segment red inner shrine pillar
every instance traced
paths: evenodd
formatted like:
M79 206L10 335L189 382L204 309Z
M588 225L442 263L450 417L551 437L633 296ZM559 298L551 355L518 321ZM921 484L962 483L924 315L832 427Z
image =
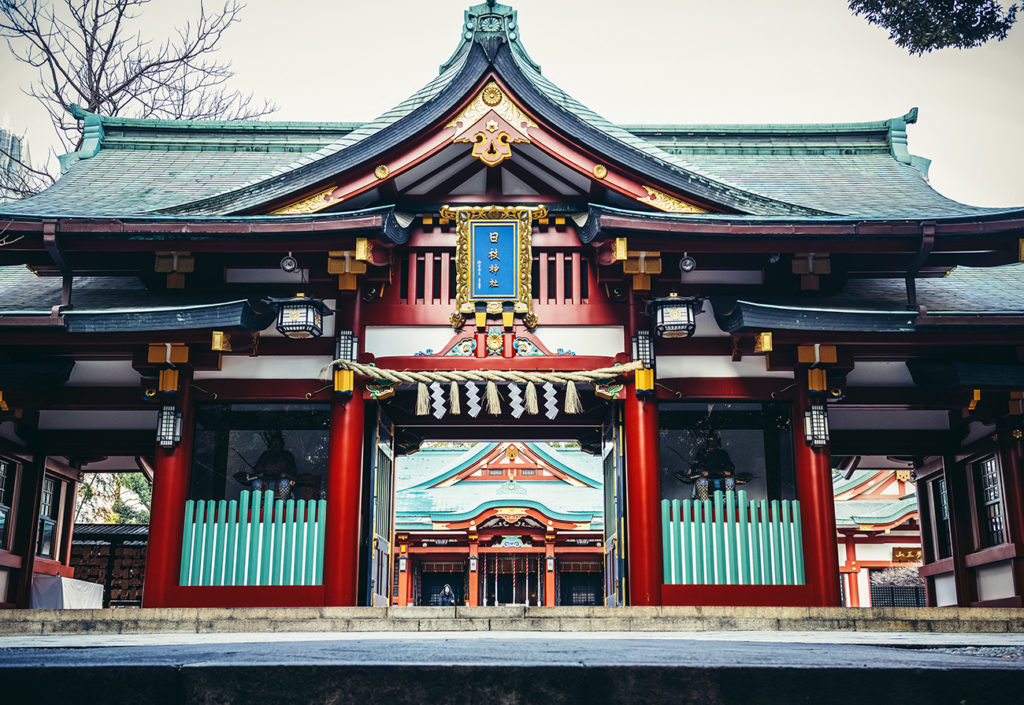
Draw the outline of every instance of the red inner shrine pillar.
M545 577L544 598L544 606L556 606L556 595L554 561L555 552L553 539L545 542L545 556L542 569Z
M479 542L476 540L471 540L469 544L469 562L472 567L475 563L476 569L469 571L467 602L469 606L480 606L480 579L479 556Z
M662 567L662 544L660 507L661 497L657 405L653 400L647 401L636 398L634 383L630 382L626 387L625 411L627 532L628 592L630 605L661 605Z
M194 424L190 390L192 377L191 369L179 368L179 389L177 407L182 414L182 439L175 448L156 448L155 463L143 598L143 607L171 607L171 591L179 584L185 504L188 498L190 463Z
M804 411L808 408L809 400L806 390L801 389L794 406L794 451L804 547L805 579L811 588L811 598L815 606L841 606L840 579L836 533L836 523L830 452L829 447L814 449L807 444L804 432Z
M324 599L327 606L356 606L358 597L359 553L362 466L365 406L360 385L356 384L351 398L345 403L335 399L332 405L330 431L327 488L327 510L324 545Z

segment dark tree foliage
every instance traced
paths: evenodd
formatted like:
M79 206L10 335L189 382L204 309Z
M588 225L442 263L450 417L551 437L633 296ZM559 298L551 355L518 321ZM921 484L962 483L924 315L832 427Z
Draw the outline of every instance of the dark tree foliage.
M869 22L889 30L889 36L897 45L917 55L943 48L972 48L993 39L1002 40L1015 22L1018 4L1014 3L1003 9L1003 3L993 0L849 0L849 8L857 15L864 16Z

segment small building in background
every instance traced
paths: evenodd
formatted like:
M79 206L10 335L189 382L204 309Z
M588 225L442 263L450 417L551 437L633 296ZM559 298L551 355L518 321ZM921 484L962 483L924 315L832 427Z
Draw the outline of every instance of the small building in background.
M436 605L445 584L451 586L457 604L603 605L604 517L601 460L579 450L546 443L508 442L435 445L399 459L396 473L396 552L391 604Z
M926 606L925 582L918 574L922 554L918 508L915 485L911 478L912 463L884 457L851 457L844 458L833 478L838 548L843 604L851 607Z
M27 158L27 151L25 147L23 138L15 134L4 124L0 129L0 204L23 197L19 187L23 180L23 165Z

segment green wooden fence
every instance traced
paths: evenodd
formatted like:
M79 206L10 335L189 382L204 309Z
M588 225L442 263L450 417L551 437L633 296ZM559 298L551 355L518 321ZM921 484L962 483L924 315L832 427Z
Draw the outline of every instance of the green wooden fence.
M322 585L326 500L275 500L272 491L253 493L242 491L238 500L186 501L180 576L180 586L263 585Z
M746 491L716 491L710 500L662 500L663 552L665 584L704 585L804 585L804 568L799 505L798 500L763 500L748 502Z

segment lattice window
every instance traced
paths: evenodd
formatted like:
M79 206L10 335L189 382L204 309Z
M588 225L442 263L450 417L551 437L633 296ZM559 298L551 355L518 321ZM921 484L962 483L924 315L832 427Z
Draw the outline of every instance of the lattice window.
M57 506L59 502L58 491L58 482L55 478L45 477L43 483L40 502L39 523L39 528L37 544L37 555L53 558L55 553L56 544Z
M938 559L951 557L951 536L950 531L948 497L945 478L940 478L931 483L933 503L935 517L936 539L936 550Z
M1004 518L1003 517L1001 480L997 461L994 456L975 464L979 531L984 546L993 546L1005 542Z

